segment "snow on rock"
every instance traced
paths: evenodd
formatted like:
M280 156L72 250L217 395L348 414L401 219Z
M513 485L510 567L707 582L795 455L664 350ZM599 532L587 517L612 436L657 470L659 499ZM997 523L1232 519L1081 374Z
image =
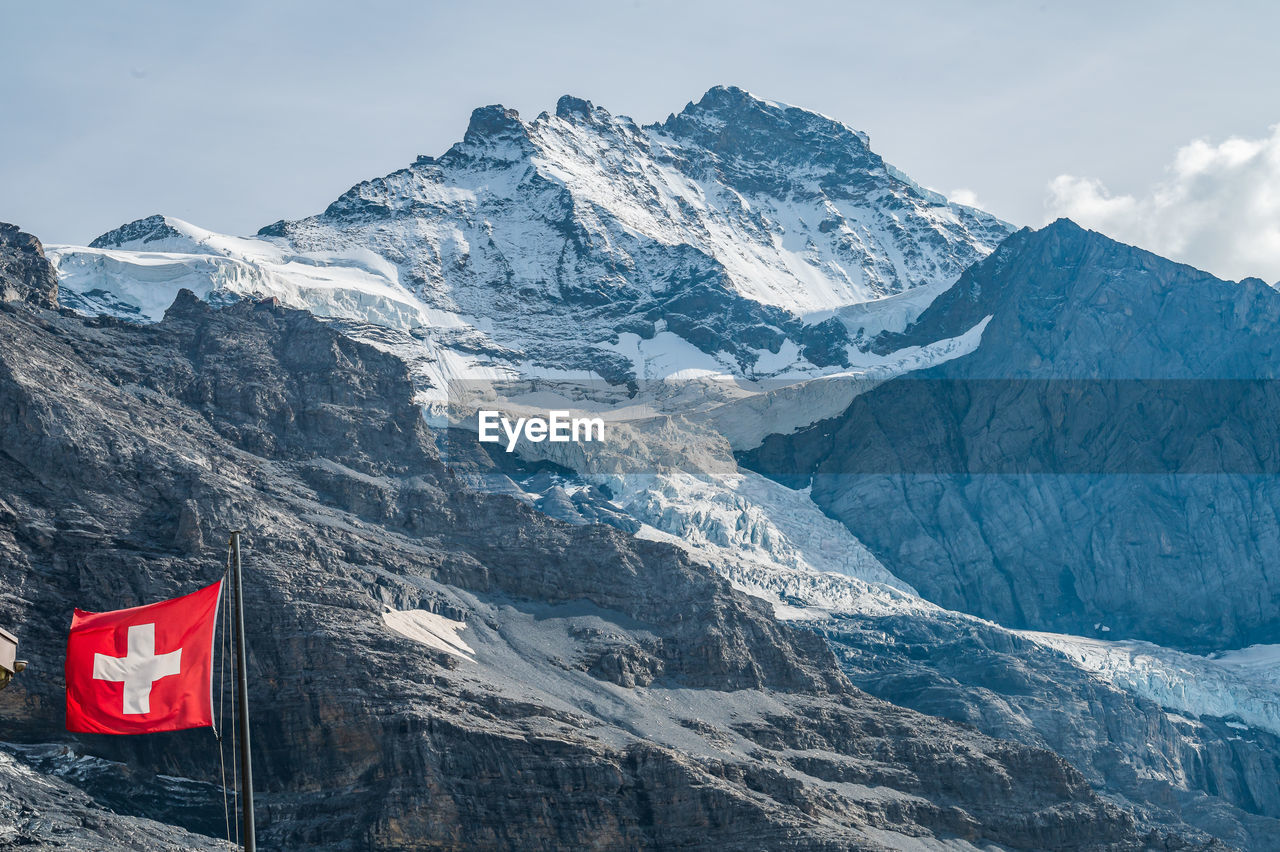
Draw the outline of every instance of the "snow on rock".
M997 625L974 616L947 611L919 597L910 586L893 576L841 525L821 514L804 494L755 476L698 478L687 476L661 477L656 484L619 493L614 501L646 524L639 535L679 545L694 558L720 572L740 590L771 602L779 618L819 622L838 615L886 616L906 615L981 623L987 629L1004 630ZM1081 672L1182 714L1228 719L1235 728L1254 727L1280 735L1280 646L1259 646L1202 657L1138 641L1114 641L1027 631L1007 631L1065 655Z
M824 419L836 416L847 408L856 396L896 376L937 365L973 352L979 345L983 332L992 317L988 316L960 336L938 341L921 347L911 346L880 357L871 353L857 353L854 368L798 381L795 375L783 376L745 388L752 392L740 393L709 412L706 417L736 451L756 448L770 435L791 433Z
M885 616L902 615L979 622L989 629L1004 630L987 620L945 610L919 597L911 587L891 574L845 527L822 514L803 491L793 491L759 475L743 472L737 475L697 476L688 473L610 479L615 503L645 524L639 535L676 544L729 579L738 589L771 602L779 618L816 621L842 615ZM1082 672L1182 714L1215 717L1280 734L1280 646L1259 646L1202 657L1136 641L1114 641L1027 631L1007 631L1064 654Z
M353 247L340 252L288 252L266 241L218 235L172 217L149 217L163 237L125 241L105 234L88 247L50 246L63 285L69 292L69 306L88 312L95 310L147 321L158 321L181 288L189 289L202 299L234 297L276 298L289 305L309 310L321 316L358 319L398 328L422 326L465 327L461 318L429 308L401 284L395 266L369 250ZM119 230L125 237L138 233L127 226Z

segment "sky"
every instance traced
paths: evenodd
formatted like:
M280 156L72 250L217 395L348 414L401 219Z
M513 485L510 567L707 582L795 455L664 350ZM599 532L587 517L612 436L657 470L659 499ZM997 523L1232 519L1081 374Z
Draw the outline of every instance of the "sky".
M1059 214L1226 277L1280 280L1280 130L1280 63L1274 60L1280 5L1268 2L1015 2L1008 0L861 2L642 0L618 2L279 2L50 2L6 5L0 36L0 116L0 216L52 243L83 243L119 224L153 213L166 213L216 231L245 235L274 220L315 214L354 183L404 166L420 153L437 155L460 138L473 107L501 102L531 119L568 92L645 123L660 120L719 83L822 112L870 134L873 149L921 183L1020 224L1039 226Z

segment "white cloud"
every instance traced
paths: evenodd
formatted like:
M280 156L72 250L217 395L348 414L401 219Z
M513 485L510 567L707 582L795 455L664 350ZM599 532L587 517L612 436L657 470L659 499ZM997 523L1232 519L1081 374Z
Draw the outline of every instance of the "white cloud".
M1046 205L1052 217L1066 216L1087 227L1232 280L1254 275L1270 282L1280 281L1280 125L1274 126L1269 137L1258 139L1232 138L1216 145L1199 139L1179 149L1165 179L1143 195L1113 194L1099 180L1062 174L1049 183Z
M973 190L966 188L957 188L946 194L949 201L971 207L984 209L976 194Z

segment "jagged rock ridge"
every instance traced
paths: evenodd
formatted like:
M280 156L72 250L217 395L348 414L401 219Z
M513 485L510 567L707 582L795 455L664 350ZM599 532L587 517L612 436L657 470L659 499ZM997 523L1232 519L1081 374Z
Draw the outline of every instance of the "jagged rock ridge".
M496 105L475 110L463 140L439 158L421 157L410 167L355 186L316 217L263 227L264 253L355 258L371 252L392 268L377 270L383 289L483 326L498 345L538 364L594 370L612 381L635 377L638 370L632 350L665 334L659 349L690 344L734 373L768 372L776 362L822 367L845 365L860 331L832 317L837 310L925 285L946 284L1013 229L994 217L921 188L871 150L866 135L819 114L758 99L738 89L718 87L662 123L645 126L579 99L564 96L554 112L525 122L513 111ZM60 265L76 290L118 292L120 250L252 254L255 241L213 241L184 223L151 216L101 236L91 246L111 255L69 252ZM264 294L272 285L261 280L281 272L212 273L214 286ZM86 309L111 310L111 303L89 298Z
M1280 641L1280 596L1273 567L1280 558L1276 461L1280 448L1275 426L1280 400L1274 379L1280 371L1280 294L1259 281L1225 282L1062 221L1037 232L1021 231L964 274L905 334L883 336L876 344L889 349L918 342L989 314L980 345L971 354L882 386L856 400L844 414L792 436L776 436L743 458L747 464L797 485L812 482L812 499L848 526L890 570L943 606L983 615L1008 626L1113 638L1131 637L1202 652Z

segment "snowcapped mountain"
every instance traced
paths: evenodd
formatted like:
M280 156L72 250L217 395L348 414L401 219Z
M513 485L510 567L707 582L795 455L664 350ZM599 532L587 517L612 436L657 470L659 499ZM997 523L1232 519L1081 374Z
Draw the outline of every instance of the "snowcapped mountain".
M101 236L87 249L56 247L51 251L75 307L157 317L180 283L207 297L228 294L270 295L324 314L411 327L482 329L485 357L511 363L590 371L612 382L641 378L653 353L686 347L732 375L769 375L785 370L848 366L867 325L865 309L851 322L837 318L838 312L921 287L946 285L1011 232L1011 226L980 210L953 203L917 185L871 150L867 135L813 112L762 100L736 88L717 87L663 123L645 126L574 97L561 98L555 111L527 121L498 105L475 110L463 140L439 158L421 157L409 167L353 187L319 215L293 222L276 222L248 240L217 235L172 218L148 217Z
M1032 252L1023 267L1002 260L1031 237L1019 237L982 265L1012 227L919 187L871 151L866 136L826 117L719 87L661 124L643 126L572 97L529 122L498 106L476 110L463 141L442 155L354 187L317 216L269 225L250 238L222 235L170 217L152 216L104 234L87 247L50 246L65 306L145 321L160 320L183 287L212 303L267 296L337 321L328 326L405 360L419 400L457 379L547 378L580 388L600 378L640 413L619 426L627 441L600 450L643 460L641 475L606 473L598 458L542 444L520 462L558 465L555 475L506 472L474 479L563 521L612 523L636 537L675 544L739 588L769 602L776 616L812 624L838 649L847 675L879 697L975 724L990 734L1056 750L1109 792L1141 802L1207 795L1236 823L1263 837L1280 823L1280 796L1264 801L1243 769L1280 756L1280 689L1254 671L1152 646L1011 630L1010 626L1082 632L1103 617L1091 610L1055 624L948 597L937 578L951 563L917 558L928 536L902 538L903 516L884 493L835 505L824 485L800 492L736 466L733 451L751 450L771 435L795 447L832 438L821 419L841 417L858 395L898 375L948 363L1029 364L1028 350L1109 352L1167 318L1159 312L1129 319L1137 301L1070 291L1056 275L1075 281L1104 251L1091 242L1084 260ZM1159 263L1127 256L1100 266L1107 282L1163 281ZM1083 311L1100 331L1066 345L1058 338L1064 300ZM1039 560L1008 595L1053 594L1061 585ZM945 514L928 532L946 541L944 523L970 522L951 505L924 500L909 521ZM1192 735L1171 733L1162 708L1207 719ZM999 545L1025 547L1046 537L1014 520ZM974 595L993 598L1000 585L969 562ZM1243 744L1215 735L1228 719L1257 728ZM1174 583L1163 583L1156 607L1171 612ZM1201 751L1215 756L1200 775L1187 768ZM923 420L901 417L886 421L909 433ZM939 604L997 618L1001 625L944 609ZM1001 505L991 500L983 517L1004 521ZM1065 554L1065 535L1041 546ZM1217 816L1186 819L1215 828Z

